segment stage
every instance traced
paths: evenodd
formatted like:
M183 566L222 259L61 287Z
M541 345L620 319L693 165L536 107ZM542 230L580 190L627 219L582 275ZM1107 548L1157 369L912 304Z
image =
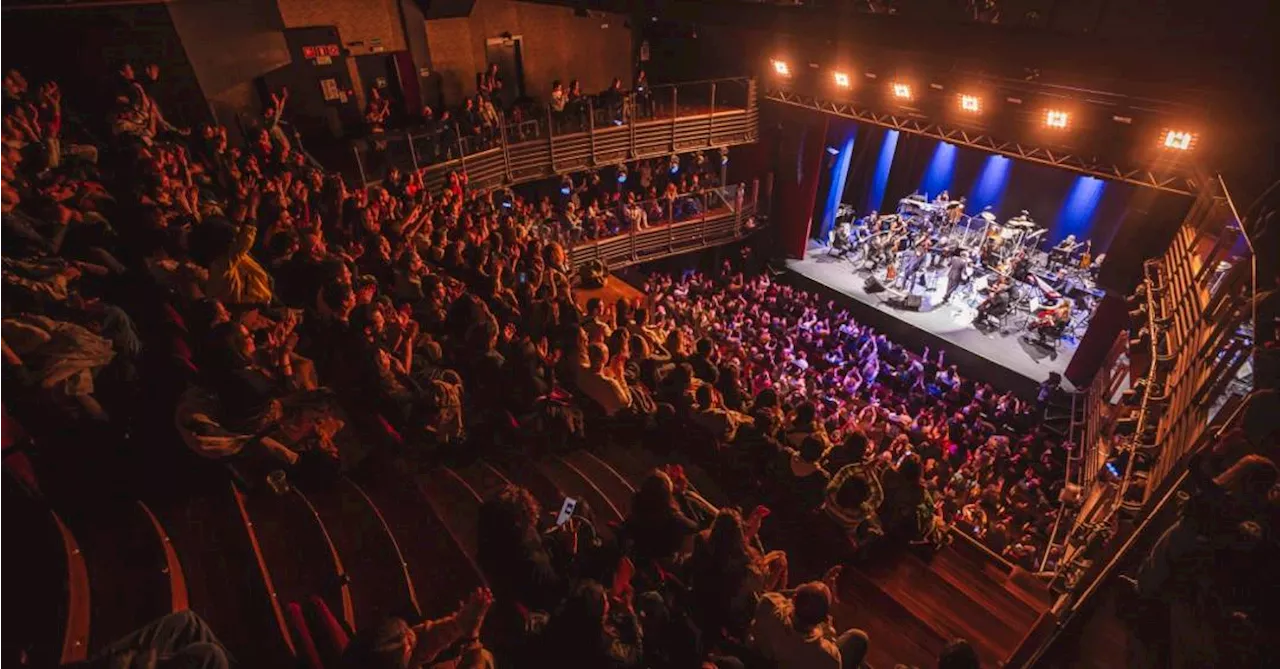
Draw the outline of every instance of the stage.
M970 374L992 383L1022 382L1011 384L1025 390L1027 381L1037 385L1052 372L1064 373L1078 342L1072 337L1063 337L1053 349L1029 341L1021 335L1026 329L1015 318L1007 332L997 328L981 330L972 324L976 310L955 295L950 303L940 304L946 289L946 280L944 276L930 289L917 287L915 293L923 298L919 312L886 304L905 296L905 292L892 287L871 295L863 287L872 271L858 268L853 260L827 255L827 247L811 240L804 259L787 261L788 269L805 278L852 298L858 303L945 342L948 361L965 366L966 352L998 368L995 372ZM871 317L865 320L878 329L887 329L882 319ZM875 277L886 286L884 269L875 270ZM855 316L863 321L863 316L855 311ZM902 328L893 328L900 334Z

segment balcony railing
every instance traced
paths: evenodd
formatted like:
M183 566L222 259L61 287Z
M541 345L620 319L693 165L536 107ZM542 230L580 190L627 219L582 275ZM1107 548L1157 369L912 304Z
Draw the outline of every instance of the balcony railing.
M439 188L450 171L465 171L471 187L486 188L528 182L581 170L684 152L719 148L754 142L758 137L758 114L755 81L744 77L653 87L651 94L628 93L615 103L602 106L591 98L558 114L544 107L537 117L502 125L488 137L472 136L441 140L440 136L423 131L393 132L352 144L363 183L376 184L393 165L403 171L423 169L427 188Z
M760 214L760 184L758 180L749 185L740 184L684 196L660 208L664 215L656 221L651 217L644 229L633 229L623 234L577 243L571 247L570 260L575 268L594 260L602 261L612 269L695 251L736 241L761 228L768 221ZM688 207L690 199L697 205Z

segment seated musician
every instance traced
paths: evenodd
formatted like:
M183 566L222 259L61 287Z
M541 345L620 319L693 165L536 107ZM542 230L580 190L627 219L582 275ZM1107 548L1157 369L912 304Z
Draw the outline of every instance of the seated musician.
M851 231L851 226L848 220L840 222L832 232L830 243L832 249L838 256L842 257L848 253L852 248Z
M1005 277L1000 277L991 287L989 296L978 306L975 322L984 321L991 317L1001 318L1008 312L1014 298L1014 289L1012 283Z
M966 198L963 196L956 201L948 203L946 210L946 220L949 225L954 225L960 222L964 212Z
M950 200L949 194L947 190L943 190L935 197L934 203L937 204L943 205L947 204Z
M1019 250L1009 261L1009 274L1017 280L1026 280L1027 274L1029 273L1030 261L1026 254L1025 250Z
M1071 315L1069 298L1061 297L1056 302L1042 307L1028 325L1028 329L1044 337L1049 336L1052 332L1060 330L1069 324Z
M1069 234L1054 247L1054 251L1060 251L1069 254L1079 245L1074 234Z

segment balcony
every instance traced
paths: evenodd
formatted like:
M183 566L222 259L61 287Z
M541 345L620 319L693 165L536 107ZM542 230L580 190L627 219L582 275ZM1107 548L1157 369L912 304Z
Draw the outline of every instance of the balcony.
M749 185L734 185L683 196L664 206L656 206L663 216L656 221L650 216L647 227L608 237L570 244L570 262L575 269L591 261L600 260L612 269L696 251L737 241L762 228L767 222L767 216L759 214L768 210L760 204L761 185L758 180ZM644 207L654 210L656 203L642 203ZM767 182L765 192L770 192Z
M377 183L392 165L404 171L423 169L427 188L438 189L450 171L465 171L472 188L488 188L529 182L578 171L678 153L753 143L758 139L758 113L755 81L744 77L652 87L652 94L644 99L628 93L620 109L599 109L589 101L579 111L555 116L544 106L541 117L503 125L496 136L485 142L478 137L465 137L442 147L437 137L423 132L396 132L352 144L362 181L367 184Z

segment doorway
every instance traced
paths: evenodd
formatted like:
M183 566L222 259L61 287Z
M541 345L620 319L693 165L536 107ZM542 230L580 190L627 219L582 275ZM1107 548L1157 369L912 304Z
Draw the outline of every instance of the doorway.
M502 108L508 109L519 99L525 97L522 56L522 36L504 36L486 39L486 68L491 64L496 64L504 86L498 98Z

